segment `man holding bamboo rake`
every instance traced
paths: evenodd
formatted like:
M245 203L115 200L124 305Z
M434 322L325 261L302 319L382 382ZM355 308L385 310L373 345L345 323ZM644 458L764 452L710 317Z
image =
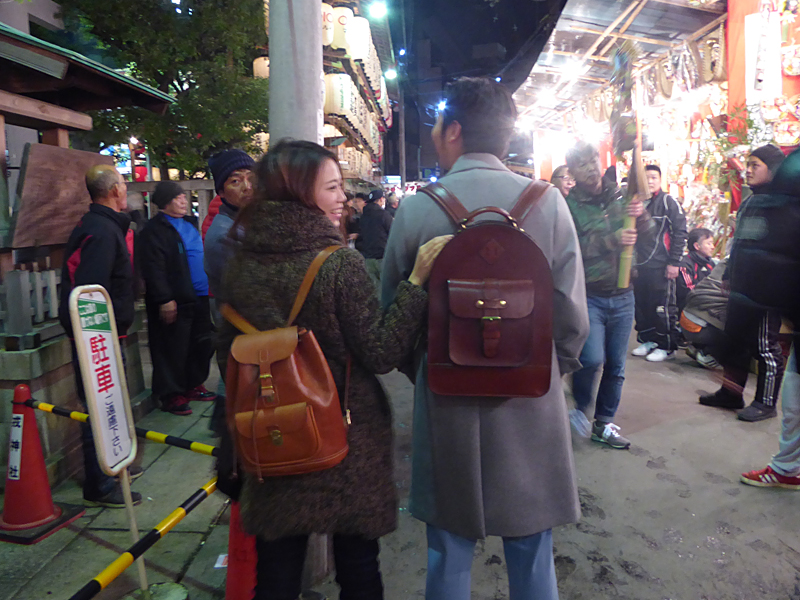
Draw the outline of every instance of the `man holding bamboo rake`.
M578 234L583 259L591 330L580 357L583 367L573 375L573 393L577 408L570 413L571 422L579 434L618 449L627 449L631 445L613 422L621 397L628 343L634 320L634 293L628 281L623 287L619 285L620 265L624 249L634 246L639 238L654 238L656 231L655 224L643 206L641 195L627 203L615 181L603 180L598 149L585 142L580 142L566 153L566 162L576 183L566 199ZM593 426L587 419L586 412L591 403L596 373L602 369L602 376L596 400ZM626 216L636 220L633 228L626 227Z

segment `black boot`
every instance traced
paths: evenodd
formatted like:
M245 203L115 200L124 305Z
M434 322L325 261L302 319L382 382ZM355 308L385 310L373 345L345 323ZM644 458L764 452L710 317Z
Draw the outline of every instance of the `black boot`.
M744 408L744 402L742 396L731 391L723 387L713 394L702 395L698 398L701 405L730 409L740 409Z

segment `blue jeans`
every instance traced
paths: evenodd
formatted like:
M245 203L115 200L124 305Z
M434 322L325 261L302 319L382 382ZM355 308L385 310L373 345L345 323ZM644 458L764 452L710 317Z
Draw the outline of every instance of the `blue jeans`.
M797 368L797 347L795 343L791 353L783 381L783 387L781 391L782 413L783 413L781 433L779 443L779 452L772 458L771 467L780 474L791 477L800 476L800 375Z
M531 536L503 538L509 583L509 600L559 600L553 554L552 533L550 529ZM466 539L428 524L427 528L428 550L428 565L425 600L469 600L471 596L471 581L470 574L476 540Z
M620 295L609 297L589 296L587 300L590 323L590 333L581 353L580 360L583 367L573 375L573 393L578 409L585 412L591 403L596 374L602 368L602 376L597 396L594 419L607 424L613 421L621 398L628 344L634 321L635 304L633 290Z

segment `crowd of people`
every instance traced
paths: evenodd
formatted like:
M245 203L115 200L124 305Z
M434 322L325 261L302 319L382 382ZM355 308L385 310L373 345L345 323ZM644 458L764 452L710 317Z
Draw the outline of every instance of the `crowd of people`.
M503 537L511 600L558 598L551 529L579 520L580 511L571 432L619 450L631 445L614 421L621 400L629 342L634 326L639 345L631 353L652 362L669 361L683 344L701 366L725 365L723 388L700 403L739 410L739 419L754 421L774 416L785 364L779 343L781 320L792 321L800 293L800 258L795 241L800 219L797 187L799 153L786 159L776 146L752 151L746 176L754 195L741 207L730 258L715 264L712 232L688 228L680 203L663 191L659 166L647 166L648 192L628 199L613 177L603 176L598 149L582 141L570 150L549 186L518 224L541 250L553 274L552 367L549 390L539 399L440 396L429 385L424 332L428 315L427 281L436 258L456 232L456 226L428 195L420 193L398 201L379 190L348 196L335 154L312 142L280 141L256 163L241 150L225 150L208 163L219 199L201 233L187 210L187 197L179 182L159 182L151 200L160 211L131 243L124 178L112 167L95 167L85 177L93 205L70 237L64 266L61 318L69 333L66 302L74 285L102 283L112 296L119 335L124 335L133 320L134 272L144 280L153 374L152 390L166 412L189 415L190 401L217 399L212 425L226 444L224 381L214 394L203 387L214 351L224 380L228 350L237 331L219 315L218 304L225 301L260 331L284 326L307 267L323 248L342 245L322 266L294 323L315 333L341 397L349 397L348 456L336 466L309 474L262 478L243 471L239 496L243 528L257 538L257 600L295 600L299 595L309 534L331 534L341 599L383 599L378 540L397 527L398 497L392 474L392 406L376 375L401 367L415 385L410 513L426 524L428 549L426 599L468 600L474 544L487 536ZM463 78L449 84L431 136L445 175L438 181L471 212L491 205L509 211L531 182L503 164L518 113L508 89L490 79ZM781 449L767 468L741 475L744 483L800 489L800 377L793 349L784 381ZM85 501L115 507L123 506L118 484L99 471L89 430L84 430ZM745 409L742 394L752 356L760 361L755 402ZM636 251L631 285L619 285L620 258L627 247ZM570 380L575 407L570 410L564 387ZM764 268L765 256L781 269Z

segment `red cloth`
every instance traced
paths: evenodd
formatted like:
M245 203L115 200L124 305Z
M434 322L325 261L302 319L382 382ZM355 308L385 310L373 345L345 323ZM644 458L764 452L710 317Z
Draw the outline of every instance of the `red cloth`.
M216 195L209 205L207 214L202 224L201 233L203 240L215 217L219 213L219 209L222 203L220 196Z

